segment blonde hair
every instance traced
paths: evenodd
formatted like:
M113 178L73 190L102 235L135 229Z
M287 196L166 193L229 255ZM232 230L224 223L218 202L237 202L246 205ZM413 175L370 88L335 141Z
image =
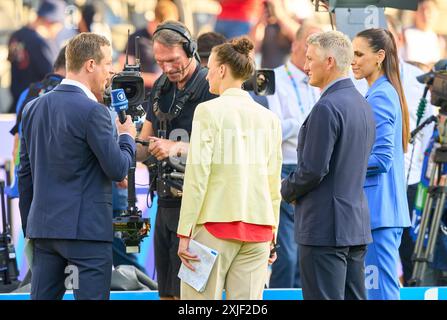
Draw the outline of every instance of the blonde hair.
M66 48L65 54L67 71L76 72L80 71L83 65L87 60L92 59L96 62L99 63L104 57L101 50L101 47L106 46L110 46L110 42L103 36L94 33L88 32L84 32L77 35L70 40Z

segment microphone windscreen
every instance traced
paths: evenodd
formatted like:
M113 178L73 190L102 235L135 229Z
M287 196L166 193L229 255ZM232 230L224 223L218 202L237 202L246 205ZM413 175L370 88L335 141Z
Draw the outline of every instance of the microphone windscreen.
M117 113L119 117L121 123L124 123L126 120L126 113L125 113L128 108L128 101L124 91L122 88L118 88L120 89L113 89L111 92L111 105Z

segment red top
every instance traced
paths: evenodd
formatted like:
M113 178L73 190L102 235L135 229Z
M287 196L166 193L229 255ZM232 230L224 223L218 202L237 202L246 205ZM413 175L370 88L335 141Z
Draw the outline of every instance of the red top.
M246 223L239 221L235 221L231 222L208 222L204 224L208 232L217 238L224 239L232 239L247 242L262 242L271 241L273 238L272 226L266 225L261 225Z
M220 2L222 10L218 17L219 20L233 20L250 22L254 17L260 16L262 7L262 2L258 0L224 0Z
M273 230L272 226L268 225L262 225L247 223L240 221L235 221L231 222L206 222L204 225L208 232L217 238L224 239L230 239L242 241L247 242L261 242L272 241L274 238ZM180 238L188 238L192 235L188 236L180 235L176 235Z

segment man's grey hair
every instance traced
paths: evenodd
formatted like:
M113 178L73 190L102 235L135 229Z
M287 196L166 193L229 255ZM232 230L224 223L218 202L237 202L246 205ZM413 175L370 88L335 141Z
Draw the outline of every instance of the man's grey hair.
M156 41L166 46L171 47L181 45L188 42L187 39L177 32L169 29L162 29L154 34L153 39L154 43ZM183 29L188 32L188 36L190 36L191 37L185 25L179 22L175 21L166 21L159 26L159 28L163 27L165 25L175 25Z
M310 35L307 40L307 44L317 46L322 58L326 58L330 56L334 58L338 69L343 72L348 72L350 66L352 61L353 61L354 55L352 44L349 38L344 34L338 31L328 31L326 32L322 32Z

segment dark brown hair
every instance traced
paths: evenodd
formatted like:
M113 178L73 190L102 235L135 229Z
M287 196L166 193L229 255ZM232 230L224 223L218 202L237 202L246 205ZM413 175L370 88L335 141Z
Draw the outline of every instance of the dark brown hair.
M406 152L410 135L409 118L408 108L402 85L400 76L398 55L395 40L391 32L385 29L379 28L372 28L360 32L355 36L366 39L374 52L381 50L385 50L385 57L382 65L385 75L397 92L400 100L402 116L402 143L404 152Z
M229 42L214 47L212 50L216 55L217 60L220 64L224 64L228 65L230 69L232 74L236 79L240 79L245 80L251 77L255 70L255 64L253 59L250 54L254 47L252 41L245 37L242 37L233 39Z
M66 48L66 54L65 52L67 71L78 72L82 67L82 66L87 60L92 59L96 62L99 63L104 57L101 50L101 47L106 46L110 46L110 42L103 36L96 34L88 32L84 32L77 35L70 40Z
M221 34L216 32L208 32L200 35L197 39L198 52L201 58L208 58L211 52L212 48L218 45L225 43L227 40L224 35Z

